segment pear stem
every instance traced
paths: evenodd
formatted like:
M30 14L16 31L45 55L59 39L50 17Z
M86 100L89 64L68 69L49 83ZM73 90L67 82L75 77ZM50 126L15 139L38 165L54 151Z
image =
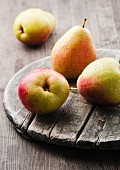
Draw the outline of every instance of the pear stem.
M85 18L82 24L82 28L86 27L85 26L85 22L86 24L87 19Z
M70 90L77 90L77 88L75 87L70 87Z

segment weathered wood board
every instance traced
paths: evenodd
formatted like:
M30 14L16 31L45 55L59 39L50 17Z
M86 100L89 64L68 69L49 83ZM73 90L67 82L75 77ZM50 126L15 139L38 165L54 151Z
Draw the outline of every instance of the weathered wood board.
M88 149L88 148L111 149L120 149L120 106L112 107L103 107L87 101L79 94L76 92L71 90L68 98L66 102L55 112L48 115L42 116L35 115L26 110L21 103L18 97L17 90L18 85L21 79L31 71L37 68L44 67L51 68L51 57L46 57L46 58L36 61L25 67L15 74L8 84L5 90L4 95L4 100L3 102L5 111L8 118L20 134L30 139L40 140L59 145L63 145L68 146ZM106 57L110 57L114 58L118 61L120 61L120 50L98 49L97 52L97 58ZM76 86L76 81L69 81L70 86Z

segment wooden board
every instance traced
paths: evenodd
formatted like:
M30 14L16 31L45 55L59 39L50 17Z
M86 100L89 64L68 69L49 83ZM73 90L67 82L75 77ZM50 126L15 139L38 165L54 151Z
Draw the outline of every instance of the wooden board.
M34 62L17 72L9 82L5 90L4 95L4 100L3 102L5 111L8 118L12 123L18 132L25 137L29 139L40 140L59 145L63 145L68 146L88 149L89 148L112 149L120 149L120 106L112 107L104 107L98 106L93 103L87 102L81 95L76 92L71 90L69 96L67 100L58 110L51 114L43 116L37 116L30 112L25 109L21 103L18 97L17 90L18 85L21 79L31 71L37 68L46 67L51 68L51 57L47 57ZM97 58L106 57L110 57L114 58L118 61L120 61L120 50L116 50L98 49L97 52ZM76 81L69 81L70 86L76 86Z

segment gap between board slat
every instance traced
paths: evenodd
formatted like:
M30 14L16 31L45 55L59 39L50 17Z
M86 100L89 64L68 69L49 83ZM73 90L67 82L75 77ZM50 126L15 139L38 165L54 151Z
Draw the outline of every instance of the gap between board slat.
M92 115L92 114L94 111L96 107L97 106L93 104L93 105L90 111L83 124L81 128L78 132L76 136L75 143L75 147L77 145L77 141L80 135L86 126L89 120Z

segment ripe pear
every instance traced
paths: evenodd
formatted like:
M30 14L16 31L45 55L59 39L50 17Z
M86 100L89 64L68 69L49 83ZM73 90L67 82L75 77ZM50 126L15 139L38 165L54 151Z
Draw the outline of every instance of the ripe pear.
M88 29L84 28L86 20L87 19L85 19L82 25L82 27L77 25L73 27L69 30L57 41L52 50L52 55L51 53L52 59L52 66L54 70L60 73L66 77L68 79L76 79L87 65L96 59L96 50L93 41L92 36Z
M101 58L91 63L84 69L82 73L79 77L77 81L77 87L80 94L87 99L98 104L103 105L116 105L120 103L120 64L115 59L111 58Z
M26 109L33 113L42 115L50 113L56 111L59 107L63 106L62 105L66 100L69 94L69 85L67 81L64 76L55 71L51 69L45 68L39 68L34 70L24 77L20 82L18 88L18 94L19 98L23 105Z
M30 45L37 45L41 44L41 43L46 41L52 32L54 31L55 27L55 19L53 15L47 12L37 8L32 8L21 12L16 18L14 22L14 33L17 39L25 44Z

